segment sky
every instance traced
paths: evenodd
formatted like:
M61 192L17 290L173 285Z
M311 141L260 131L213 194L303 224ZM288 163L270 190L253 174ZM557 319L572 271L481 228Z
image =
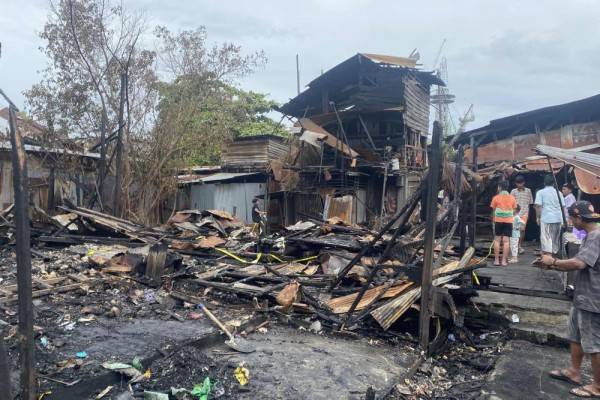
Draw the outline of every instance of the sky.
M364 0L242 1L170 0L123 0L125 8L144 11L150 28L162 24L174 32L205 25L210 43L232 42L240 45L249 53L263 49L269 60L266 67L239 83L244 89L266 93L274 100L283 103L296 94L296 73L295 56L299 53L301 85L305 85L321 73L358 52L408 56L415 47L419 50L423 70L431 69L444 39L441 55L447 59L449 91L457 97L449 109L455 121L473 104L475 119L466 129L483 126L493 119L537 108L566 102L598 94L600 57L600 3L595 0L546 0L542 2L505 0L434 0L424 1L386 0L368 1ZM2 0L0 19L0 40L2 47L0 62L0 87L22 108L25 102L22 92L38 81L47 59L38 48L44 44L38 36L47 17L49 5L48 0ZM155 44L148 34L146 46L151 47Z

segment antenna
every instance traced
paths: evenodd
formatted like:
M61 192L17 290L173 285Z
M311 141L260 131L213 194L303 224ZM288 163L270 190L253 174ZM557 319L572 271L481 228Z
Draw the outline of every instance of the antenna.
M440 122L444 137L448 135L451 122L449 112L449 105L455 101L455 96L449 92L449 90L446 86L438 85L437 86L436 94L431 96L431 104L437 106L436 111L436 120ZM436 72L437 77L445 83L447 84L448 75L447 70L447 62L445 57L441 57L438 68Z

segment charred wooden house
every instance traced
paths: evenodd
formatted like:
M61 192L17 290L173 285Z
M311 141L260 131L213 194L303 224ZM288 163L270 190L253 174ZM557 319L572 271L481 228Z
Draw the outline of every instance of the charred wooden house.
M435 74L418 69L416 59L362 53L358 53L311 81L306 89L280 108L281 113L297 118L295 132L299 138L298 151L293 155L290 168L297 173L298 179L294 196L288 196L288 223L306 217L323 218L338 216L356 223L371 222L392 213L403 204L421 178L422 172L427 166L427 146L430 106L430 86L445 84Z

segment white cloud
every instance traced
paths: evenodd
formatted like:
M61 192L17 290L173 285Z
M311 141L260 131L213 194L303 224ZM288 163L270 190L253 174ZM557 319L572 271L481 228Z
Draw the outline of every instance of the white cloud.
M269 93L277 101L284 102L296 93L295 68L295 54L300 53L302 83L306 84L320 73L359 51L407 56L415 47L419 49L424 67L430 67L443 39L448 39L443 53L448 59L449 87L457 99L453 109L460 114L473 102L477 119L469 128L486 124L489 120L538 107L560 103L595 94L598 86L597 66L600 61L600 37L597 33L599 4L592 0L547 0L542 3L499 0L436 0L421 2L384 0L376 1L330 1L307 0L300 3L270 0L252 1L200 1L126 0L126 7L145 9L150 25L167 25L172 31L206 25L210 41L228 41L240 44L248 51L265 50L269 59L268 67L242 82L244 88ZM0 39L3 43L3 56L0 60L0 86L22 102L22 96L17 95L37 80L36 71L44 68L44 58L36 49L42 44L35 34L42 28L48 5L42 0L3 0L3 11L0 17Z

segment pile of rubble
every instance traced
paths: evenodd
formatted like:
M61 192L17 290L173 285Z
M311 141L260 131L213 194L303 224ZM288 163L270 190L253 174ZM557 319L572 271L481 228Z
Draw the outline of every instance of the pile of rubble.
M44 217L46 223L36 223L33 230L33 297L47 319L35 320L42 353L48 348L60 349L73 325L106 324L106 320L158 319L184 322L202 318L202 313L194 307L205 302L219 314L239 322L229 327L236 334L254 331L276 319L298 328L319 333L330 332L389 340L410 339L420 295L420 274L424 260L424 224L416 222L423 184L401 210L381 229L373 230L347 223L339 219L301 221L269 236L261 237L253 226L247 226L226 212L215 210L189 210L176 213L164 226L151 228L93 210L73 206L63 207L64 214ZM484 260L473 258L473 248L458 255L449 244L457 224L457 201L438 214L437 226L453 226L436 241L432 283L439 288L436 314L452 323L436 323L434 344L439 347L448 341L448 326L460 330L462 325L462 308L472 295L470 271L486 264ZM69 382L84 371L89 375L99 375L106 366L85 367L85 362L76 357L61 359L66 353L48 351L50 355L42 361L40 371L51 381ZM8 318L0 323L10 326L8 338L13 338L16 331L16 277L10 261L1 273L0 307ZM138 388L163 390L159 374L151 381L140 372L134 376ZM5 241L11 243L11 210L2 214ZM3 257L13 260L14 255L5 246ZM184 360L193 355L179 351Z

